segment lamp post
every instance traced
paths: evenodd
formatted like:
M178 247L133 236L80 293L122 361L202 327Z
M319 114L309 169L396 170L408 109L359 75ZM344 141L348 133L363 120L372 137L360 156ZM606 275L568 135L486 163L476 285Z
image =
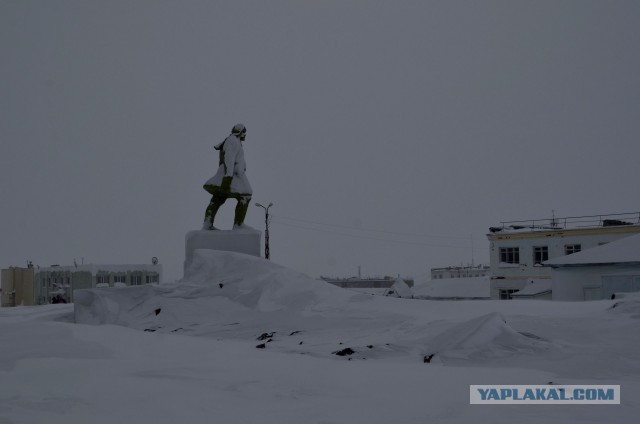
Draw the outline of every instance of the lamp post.
M274 205L272 204L274 203L268 203L270 204L266 207L259 203L256 203L255 205L264 209L265 211L265 259L270 260L269 241L269 208Z

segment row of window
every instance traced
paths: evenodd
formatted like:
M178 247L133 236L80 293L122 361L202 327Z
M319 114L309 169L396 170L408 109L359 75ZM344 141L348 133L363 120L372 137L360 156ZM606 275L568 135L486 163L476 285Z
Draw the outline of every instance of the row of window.
M62 284L71 285L71 277L49 277L41 279L42 287L50 287ZM109 284L109 274L101 274L96 276L96 284ZM142 275L130 275L130 285L142 285ZM146 284L157 283L159 282L159 275L155 274L145 276ZM126 283L127 277L126 275L113 275L113 283Z
M520 264L520 249L517 247L505 247L500 249L500 262L512 264ZM549 259L549 255L548 246L535 246L533 249L533 264L540 264ZM576 253L581 251L581 244L570 244L564 246L565 250L565 255Z
M109 274L101 274L96 276L96 284L109 284L110 278ZM157 284L159 281L159 277L156 273L152 275L147 275L145 279L145 284ZM130 275L130 285L142 285L142 275ZM127 283L127 275L113 275L113 283Z
M64 284L69 285L71 284L71 280L70 277L47 277L49 278L44 278L40 279L42 287L46 287L49 286L49 287L61 284L64 285Z
M474 274L456 274L458 275L451 274L447 276L446 276L442 274L438 274L433 276L433 279L454 278L464 278L477 277L481 277L487 275L484 273L478 273Z

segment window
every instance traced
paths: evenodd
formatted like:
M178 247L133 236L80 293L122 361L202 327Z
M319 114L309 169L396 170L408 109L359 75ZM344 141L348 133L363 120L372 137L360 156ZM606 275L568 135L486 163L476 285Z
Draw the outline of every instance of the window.
M519 247L509 247L507 248L500 248L500 262L507 263L516 264L520 263L519 258Z
M548 247L546 246L540 246L538 247L534 247L533 250L533 260L534 264L540 264L545 261L549 259L548 254Z
M122 275L114 275L113 281L115 282L113 283L126 283L126 274Z
M158 283L159 281L159 275L157 274L146 275L146 284Z
M132 275L131 278L131 285L141 285L142 283L142 276L140 275Z
M511 295L520 290L514 289L500 289L499 292L499 299L502 300L508 300L512 299Z
M567 255L579 252L581 251L581 245L579 244L568 244L570 245L565 245L565 255Z
M109 284L109 275L107 274L96 275L96 284Z

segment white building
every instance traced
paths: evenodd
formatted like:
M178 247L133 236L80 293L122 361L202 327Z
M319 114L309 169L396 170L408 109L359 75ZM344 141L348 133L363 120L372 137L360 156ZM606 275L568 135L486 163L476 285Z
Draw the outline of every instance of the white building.
M576 253L640 233L640 212L633 213L606 215L558 218L524 221L505 222L499 227L490 228L491 233L487 235L490 245L491 299L510 299L513 294L526 288L526 295L531 298L540 297L544 298L543 293L548 291L548 285L540 282L552 279L552 268L542 264L547 261Z
M640 233L616 241L571 255L552 259L545 262L545 266L549 266L552 271L552 291L554 300L589 300L610 299L615 293L626 292L640 292Z
M94 265L88 264L69 266L55 266L36 269L34 284L34 295L36 304L52 303L52 300L59 296L66 302L73 302L74 290L101 287L122 287L149 284L157 284L161 281L162 265L156 264Z

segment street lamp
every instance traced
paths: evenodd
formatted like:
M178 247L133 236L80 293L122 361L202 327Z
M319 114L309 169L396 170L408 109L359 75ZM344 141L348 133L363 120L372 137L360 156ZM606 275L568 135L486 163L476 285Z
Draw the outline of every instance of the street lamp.
M272 204L274 203L268 203L270 204L266 207L259 203L255 203L255 205L264 209L265 211L265 259L270 260L269 241L269 208L274 205Z

